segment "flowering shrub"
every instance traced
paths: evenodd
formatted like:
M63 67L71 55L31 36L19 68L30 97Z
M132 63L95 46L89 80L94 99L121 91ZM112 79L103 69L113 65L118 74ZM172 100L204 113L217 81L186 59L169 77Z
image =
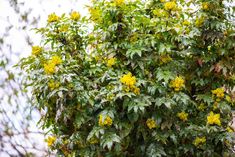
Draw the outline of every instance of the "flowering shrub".
M32 86L33 100L33 105L45 113L40 121L43 128L49 128L53 136L46 139L51 150L56 150L59 156L82 156L86 157L123 156L147 156L151 157L170 156L228 156L232 154L232 148L234 144L234 135L231 127L232 113L235 104L232 92L235 82L235 58L234 27L231 16L232 10L219 0L178 1L160 0L113 0L107 1L101 0L99 1L92 1L92 5L88 8L90 13L89 17L81 17L79 13L74 11L69 15L58 15L54 13L48 16L48 23L46 27L37 29L38 33L42 33L42 45L33 47L31 56L22 60L19 65L27 72L27 86Z

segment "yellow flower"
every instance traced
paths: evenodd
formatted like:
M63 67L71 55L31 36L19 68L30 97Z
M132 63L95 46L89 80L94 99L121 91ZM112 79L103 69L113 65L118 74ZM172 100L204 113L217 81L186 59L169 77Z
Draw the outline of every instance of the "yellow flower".
M164 3L166 0L160 0L160 2Z
M132 87L136 84L136 80L135 76L131 76L133 75L129 72L128 74L124 75L122 75L124 76L120 78L120 82L130 87Z
M49 136L46 140L45 138L45 142L47 142L48 147L51 147L54 143L56 141L56 137L54 136Z
M40 54L42 51L42 47L38 46L33 46L32 49L32 54L36 56Z
M197 18L195 22L195 24L197 27L201 27L203 24L205 20L205 18L203 17L199 17L201 18Z
M73 11L70 15L70 19L75 20L73 21L78 21L79 20L81 16L79 12Z
M207 124L211 125L215 124L219 126L221 126L220 115L221 114L215 114L211 111L209 115L207 117Z
M168 14L165 10L161 9L154 9L153 12L154 15L158 17L167 17L167 13Z
M175 91L179 91L183 88L185 83L184 79L180 76L178 77L177 77L173 80L170 82L170 86L172 89L173 87Z
M50 63L44 64L44 70L46 74L51 74L55 73L55 67L56 65L52 63L48 62Z
M148 120L147 118L146 124L149 129L151 129L156 128L156 124L155 120L151 118L151 119L149 118Z
M112 117L107 116L104 121L104 125L111 126L113 122L111 118Z
M223 97L224 99L224 92L225 92L223 88L218 88L214 90L212 90L212 94L215 96L216 96L217 99L216 100L218 103Z
M47 18L48 23L55 22L59 21L59 17L54 13L53 13L49 15L48 16L48 20Z
M204 144L206 142L206 138L205 137L201 137L200 139L200 137L196 137L196 138L193 142L193 144L197 147L200 145Z
M173 60L172 59L169 55L164 55L160 56L160 64L164 64L169 62Z
M232 133L234 132L233 128L229 127L226 128L227 132Z
M107 116L103 117L103 115L99 115L99 122L98 120L99 126L106 126L104 125L108 126L111 126L113 122L111 118L112 117Z
M204 10L208 10L209 8L209 3L207 2L203 2L202 5L202 9Z
M108 67L112 67L116 62L116 58L115 58L111 57L113 58L108 59L106 64Z
M177 8L177 4L173 1L169 1L171 2L166 2L164 5L165 10L176 10Z
M97 23L101 22L102 18L101 20L101 10L99 9L93 8L89 8L90 16L91 20L95 22L99 22Z
M69 25L63 25L59 27L59 32L67 32L69 28Z
M57 88L61 85L57 82L54 82L52 79L48 84L49 88L52 90Z
M191 24L190 23L188 20L184 20L183 23L183 25L187 26Z
M44 70L46 74L51 74L55 73L56 68L55 70L56 65L60 64L62 61L62 59L58 56L53 56L51 60L48 61L48 63L44 64Z
M183 111L184 112L177 113L177 118L178 116L180 120L184 121L184 122L188 120L188 113L186 113Z
M114 2L116 6L120 6L124 4L125 1L123 0L114 0Z
M58 56L53 56L51 60L50 61L51 63L57 65L62 63L62 59Z
M137 95L141 94L140 93L140 89L137 87L135 86L130 89Z

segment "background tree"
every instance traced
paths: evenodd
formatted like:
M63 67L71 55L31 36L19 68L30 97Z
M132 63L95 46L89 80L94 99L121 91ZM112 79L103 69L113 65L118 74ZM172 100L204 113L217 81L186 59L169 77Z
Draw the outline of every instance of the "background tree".
M36 141L35 135L41 137L44 133L39 131L37 128L33 128L31 127L36 126L31 123L36 123L35 116L39 114L31 107L27 105L29 100L28 93L23 90L20 85L22 80L21 73L11 67L16 63L16 57L20 55L20 53L14 50L15 46L8 40L12 38L12 32L22 32L28 30L32 26L36 27L39 18L34 18L32 19L27 16L33 11L29 8L25 9L24 7L24 3L20 3L17 1L10 0L1 2L1 7L9 7L9 15L7 19L5 16L1 16L2 25L1 28L3 32L1 34L1 41L0 50L1 54L0 61L0 71L1 75L0 84L0 156L31 156L37 154L45 155L46 151L45 147L38 141ZM31 38L25 33L21 33L24 35L22 43L26 45L32 45ZM14 17L18 24L18 27L12 23L12 18ZM2 12L5 8L1 8Z

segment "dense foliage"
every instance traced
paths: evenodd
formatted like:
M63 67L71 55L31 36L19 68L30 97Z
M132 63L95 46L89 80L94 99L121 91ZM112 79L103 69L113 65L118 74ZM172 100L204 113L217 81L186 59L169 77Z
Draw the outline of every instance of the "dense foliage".
M234 26L234 12L231 7L226 6L226 1L218 0L180 0L176 1L158 0L115 0L107 1L101 0L92 2L92 6L88 7L90 13L89 17L80 17L79 12L73 12L69 15L58 16L54 13L48 16L48 23L46 27L37 30L42 36L42 45L33 47L31 56L22 60L20 65L28 74L28 80L27 85L32 87L34 105L45 113L40 122L43 128L50 128L53 135L46 140L52 150L57 150L58 155L65 156L148 156L152 157L169 156L231 156L234 143L234 133L231 127L232 113L235 104L232 92L235 82L235 45L234 41L235 37Z

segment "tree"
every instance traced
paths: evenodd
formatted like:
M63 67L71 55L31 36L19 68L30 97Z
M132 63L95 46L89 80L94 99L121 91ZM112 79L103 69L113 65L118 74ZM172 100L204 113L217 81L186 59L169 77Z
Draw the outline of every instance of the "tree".
M1 74L0 83L0 156L35 156L36 154L45 155L47 151L40 141L34 137L41 137L45 134L37 128L33 128L36 124L35 118L38 113L36 109L26 104L30 103L29 93L23 89L21 85L22 81L22 72L17 70L12 67L15 63L15 58L19 57L19 52L15 51L15 47L17 41L12 42L12 32L14 32L14 37L17 36L15 32L19 33L20 32L23 34L21 43L24 43L26 48L28 43L32 45L31 37L23 33L31 27L37 27L38 18L34 18L28 17L32 10L29 8L24 8L24 3L16 0L7 0L5 1L1 1L1 9L6 6L10 8L7 13L11 17L5 18L8 15L1 15L1 29L3 33L0 33L0 76ZM12 17L16 18L18 23L12 23L11 18Z
M136 1L115 0L107 1L101 0L93 1L93 5L89 7L90 16L81 18L79 12L73 12L69 15L58 16L54 13L48 16L48 23L46 27L37 29L37 32L42 34L42 45L32 47L32 55L21 60L19 66L26 71L28 80L27 85L33 88L34 105L40 110L47 111L40 121L43 128L50 128L53 135L47 139L48 145L61 156L188 156L231 156L234 143L234 134L230 124L232 120L232 111L234 107L234 98L231 93L235 83L235 71L234 58L235 54L234 33L234 11L220 0L175 1L157 0Z

